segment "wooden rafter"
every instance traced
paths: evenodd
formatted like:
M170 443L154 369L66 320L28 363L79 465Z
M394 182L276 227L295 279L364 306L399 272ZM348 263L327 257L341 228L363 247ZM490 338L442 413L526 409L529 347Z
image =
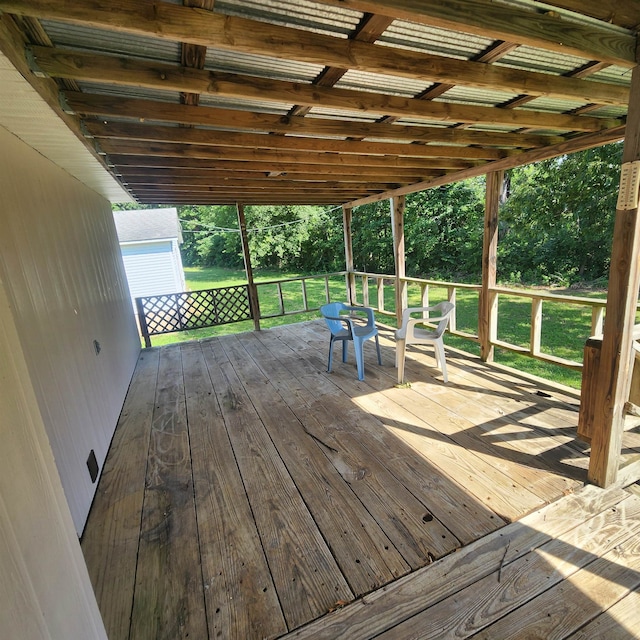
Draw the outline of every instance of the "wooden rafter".
M116 29L129 34L155 37L216 48L339 67L349 61L349 68L372 73L380 73L473 87L490 88L529 94L610 104L627 104L628 92L625 87L508 68L496 67L476 62L469 62L403 49L393 48L393 55L384 47L251 20L200 11L162 2L124 0L102 7L86 0L79 0L71 5L50 3L45 0L0 0L0 9L28 16L38 16L107 29Z
M180 92L191 95L205 95L282 103L290 102L302 105L341 109L346 111L457 123L500 125L571 131L595 131L622 124L614 119L547 113L528 110L499 109L491 107L473 106L421 100L354 90L342 89L232 74L228 74L113 56L101 56L93 53L34 46L31 51L38 69L53 77L130 87L144 87L149 89ZM296 117L305 114L297 110Z

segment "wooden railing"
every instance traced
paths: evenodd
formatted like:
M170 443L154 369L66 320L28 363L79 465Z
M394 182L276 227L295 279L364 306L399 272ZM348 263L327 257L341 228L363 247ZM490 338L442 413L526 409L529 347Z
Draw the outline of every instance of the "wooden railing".
M269 287L275 287L275 292L277 300L278 308L276 312L262 312L267 305L260 302L260 319L272 318L316 311L324 304L331 302L330 284L329 283L331 278L340 277L344 277L347 272L337 272L327 274L295 277L289 278L255 282L259 300L265 300L269 293L264 291ZM283 290L283 286L292 283L300 283L300 297L301 307L291 309L287 307L286 298ZM307 282L316 280L324 280L324 293L322 304L310 304Z
M260 311L259 320L317 311L321 305L332 301L330 282L332 278L345 277L345 294L338 296L342 300L347 300L351 283L356 296L352 303L373 307L379 315L392 319L390 325L397 325L402 310L396 309L396 286L400 287L410 306L428 306L445 299L456 304L459 291L480 293L481 285L415 278L397 278L382 273L343 272L269 280L255 282ZM576 370L582 369L582 363L543 352L541 344L543 317L543 305L548 302L591 308L591 335L601 334L606 300L498 287L489 289L491 316L489 323L489 340L491 345L537 359ZM252 318L248 302L247 284L238 287L224 288L148 297L137 299L141 330L146 346L150 346L150 336L166 333L241 321ZM518 345L499 338L499 296L527 298L531 301L530 330L529 346ZM448 333L473 342L479 342L476 313L473 325L468 324L460 329L455 307L448 326ZM321 280L323 284L322 294L310 296L308 282ZM297 292L291 290L291 285L299 285ZM584 341L590 336L585 334Z
M490 331L489 341L491 345L540 360L577 370L582 369L582 362L563 358L544 352L541 345L543 317L543 306L544 302L565 304L591 308L591 333L583 337L585 342L590 335L600 334L602 330L606 300L498 287L489 289L491 316L489 323ZM457 292L461 290L481 292L481 285L414 278L396 278L390 275L362 272L353 272L353 277L359 285L360 293L357 303L373 307L378 314L396 319L396 324L399 315L395 306L395 289L398 284L406 290L410 287L419 287L419 295L409 295L409 306L425 306L446 299L456 304ZM500 339L498 335L499 317L499 296L512 296L529 299L531 303L530 330L530 339L528 347L516 344ZM455 308L448 327L448 333L478 343L477 318L473 328L465 327L464 331L459 329ZM435 301L431 293L432 289L440 289L445 291L445 296L439 295ZM371 295L372 283L375 288L375 295Z

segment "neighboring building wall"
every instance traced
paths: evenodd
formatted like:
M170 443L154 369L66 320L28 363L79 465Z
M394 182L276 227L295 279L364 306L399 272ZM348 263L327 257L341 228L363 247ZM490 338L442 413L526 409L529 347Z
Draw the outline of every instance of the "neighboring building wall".
M0 395L0 638L22 640L106 640L106 635L52 453L31 382L4 284L0 278L0 381L2 388Z
M96 486L91 481L86 462L93 449L101 470L140 348L113 220L109 203L0 127L0 277L4 280L32 382L77 532L82 531Z
M121 250L132 298L147 296L181 292L185 290L184 274L177 239L169 239L145 242L121 243Z

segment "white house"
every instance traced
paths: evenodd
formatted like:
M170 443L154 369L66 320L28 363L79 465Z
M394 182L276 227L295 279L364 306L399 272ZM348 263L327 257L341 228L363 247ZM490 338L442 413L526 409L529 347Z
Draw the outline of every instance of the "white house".
M182 263L179 247L183 240L176 208L114 211L114 218L132 301L137 297L182 292L186 288Z

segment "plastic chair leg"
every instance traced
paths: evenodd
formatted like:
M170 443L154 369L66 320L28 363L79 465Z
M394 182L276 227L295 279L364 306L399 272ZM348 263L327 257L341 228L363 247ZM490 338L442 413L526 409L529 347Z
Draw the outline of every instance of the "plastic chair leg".
M332 354L334 341L332 337L330 340L330 344L328 360L328 365L327 372L331 372L332 370Z
M398 340L396 346L396 360L398 371L398 384L402 384L404 381L405 355L406 347L406 340Z
M358 380L364 380L364 363L363 346L363 342L359 340L354 340L354 347L355 351L357 368L358 376Z
M379 365L382 365L381 351L380 348L379 341L377 333L375 336L375 340L377 352L378 362Z
M343 362L347 362L347 354L348 344L347 340L342 340L342 360Z
M438 355L437 359L441 368L443 376L443 382L446 383L448 382L447 369L446 362L443 345L442 341L438 341L434 343L436 352Z

